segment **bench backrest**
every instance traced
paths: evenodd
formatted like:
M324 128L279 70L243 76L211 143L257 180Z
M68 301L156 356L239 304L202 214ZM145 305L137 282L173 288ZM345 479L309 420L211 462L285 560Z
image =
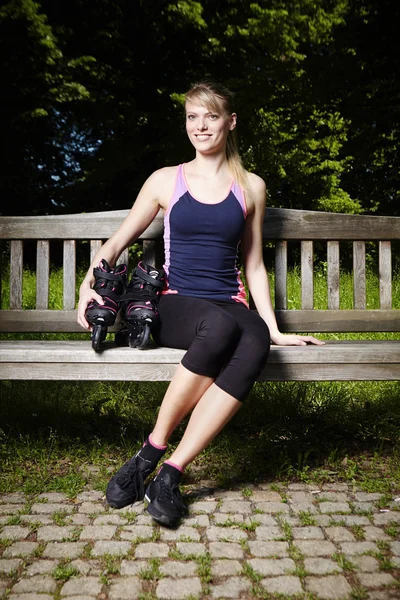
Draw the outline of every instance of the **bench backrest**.
M277 318L282 330L296 332L347 332L400 331L399 311L392 308L392 241L400 240L400 217L368 216L272 208L266 210L263 237L275 245L275 303ZM77 289L76 272L76 248L79 241L85 241L88 248L88 264L103 242L113 234L127 214L126 210L56 216L30 217L0 217L0 240L9 242L10 266L10 287L9 308L0 312L0 332L83 332L76 322L75 306ZM28 240L36 241L36 310L22 310L22 284L24 243ZM63 307L59 310L49 310L50 250L52 239L63 245ZM367 309L366 290L366 242L377 242L379 253L379 287L380 309ZM314 310L314 243L326 244L327 298L327 310ZM352 249L354 309L350 310L339 310L340 294L340 242L345 242L346 252ZM301 310L290 310L287 285L288 263L288 248L292 242L297 242L301 273ZM161 213L141 236L145 259L154 265L157 246L162 242L163 220ZM118 262L128 262L128 251L124 251Z

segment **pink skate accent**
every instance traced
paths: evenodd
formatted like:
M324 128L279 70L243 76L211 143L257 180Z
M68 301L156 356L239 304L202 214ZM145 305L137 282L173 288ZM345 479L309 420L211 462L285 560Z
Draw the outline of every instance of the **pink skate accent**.
M156 448L160 450L164 450L168 447L167 446L166 444L165 446L159 445L153 442L151 438L151 433L148 437L149 444Z

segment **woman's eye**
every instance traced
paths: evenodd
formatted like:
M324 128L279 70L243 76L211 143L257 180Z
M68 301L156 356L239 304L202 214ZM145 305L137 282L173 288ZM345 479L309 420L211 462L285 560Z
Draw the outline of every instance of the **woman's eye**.
M187 115L187 119L190 120L194 120L195 116L193 115Z
M211 120L215 120L218 119L218 115L214 114L210 114L212 115L209 115L209 117Z

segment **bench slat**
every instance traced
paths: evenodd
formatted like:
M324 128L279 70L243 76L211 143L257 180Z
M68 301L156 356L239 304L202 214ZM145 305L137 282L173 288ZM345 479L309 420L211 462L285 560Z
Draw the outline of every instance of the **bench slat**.
M38 240L37 245L37 256L36 263L37 261L36 294L36 308L41 310L44 309L48 309L49 291L50 254L49 241L47 240Z
M354 309L366 309L366 272L365 249L365 242L361 241L357 241L353 243L353 267L354 289Z
M390 309L392 306L392 267L391 244L389 241L379 241L379 269L380 291L380 305L381 309Z
M278 309L287 309L287 271L288 273L287 264L287 241L277 241L275 248L275 307Z
M340 266L339 245L339 241L328 241L327 246L327 274L328 296L328 308L334 310L338 310L340 306Z
M102 240L90 240L90 264L92 263L95 256L99 249L101 248L102 244Z
M300 240L400 240L399 217L383 216L355 215L291 209L267 208L264 221L263 234L264 239ZM0 239L108 239L116 230L130 210L112 211L66 215L49 215L41 217L0 217ZM158 239L163 233L163 216L161 212L141 237L141 239Z
M313 309L314 303L314 293L313 270L313 241L301 241L301 302L303 311Z
M74 309L75 305L76 281L75 277L76 267L76 242L73 240L65 240L63 244L63 306L64 310L69 310Z
M285 332L311 333L350 332L393 332L400 331L400 325L399 310L380 310L305 310L276 310L276 317L281 330ZM0 315L0 332L9 333L27 332L48 333L86 333L76 322L76 310L61 311L57 310L1 310ZM117 325L109 329L110 332L115 331L119 322L117 317Z
M20 240L12 240L10 243L10 309L22 309L22 283L23 261L23 242Z

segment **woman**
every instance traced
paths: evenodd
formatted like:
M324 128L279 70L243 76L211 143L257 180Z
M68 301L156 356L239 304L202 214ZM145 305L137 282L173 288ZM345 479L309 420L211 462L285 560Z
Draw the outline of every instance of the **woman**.
M169 284L158 305L162 325L154 336L159 345L187 349L186 353L165 394L154 429L139 452L122 467L109 483L106 496L110 506L121 508L145 497L149 503L147 509L154 519L167 526L174 525L186 512L178 486L185 468L214 438L239 409L266 362L270 344L287 345L323 344L312 336L282 335L278 329L270 297L268 279L262 256L262 228L265 210L266 188L262 178L243 169L234 138L237 116L233 109L231 92L219 84L202 82L193 86L186 96L186 132L197 153L194 160L183 165L163 168L155 172L147 179L130 212L118 230L98 251L80 290L78 322L87 329L85 310L91 299L103 304L101 297L93 291L93 268L103 258L113 265L118 257L149 225L161 207L165 216L165 270ZM191 416L181 442L144 491L144 481L154 470L166 450L171 433L190 411ZM241 241L247 283L259 314L249 310L236 262L237 247Z

